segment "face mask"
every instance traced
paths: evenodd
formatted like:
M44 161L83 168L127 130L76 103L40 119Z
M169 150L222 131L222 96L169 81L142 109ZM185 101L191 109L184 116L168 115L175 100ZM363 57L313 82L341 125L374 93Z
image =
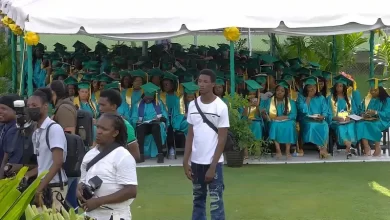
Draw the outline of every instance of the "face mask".
M29 116L32 121L37 121L39 120L41 116L40 109L39 107L35 108L28 108L27 111Z

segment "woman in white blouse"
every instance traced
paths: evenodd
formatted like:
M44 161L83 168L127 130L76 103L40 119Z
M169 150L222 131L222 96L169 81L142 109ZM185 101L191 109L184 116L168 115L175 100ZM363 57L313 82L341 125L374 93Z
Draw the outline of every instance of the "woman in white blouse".
M89 151L84 158L81 167L81 176L77 194L83 208L86 212L88 216L100 220L107 220L111 218L118 219L131 220L130 206L137 194L137 186L136 163L134 159L127 149L125 149L127 137L126 127L122 118L118 115L110 113L104 113L97 122L97 135L96 140L97 146ZM101 186L95 190L92 198L87 200L83 196L83 185L91 186L91 178L96 179L97 176L102 182ZM95 163L96 159L93 159L101 153L105 155ZM93 160L93 163L89 163Z

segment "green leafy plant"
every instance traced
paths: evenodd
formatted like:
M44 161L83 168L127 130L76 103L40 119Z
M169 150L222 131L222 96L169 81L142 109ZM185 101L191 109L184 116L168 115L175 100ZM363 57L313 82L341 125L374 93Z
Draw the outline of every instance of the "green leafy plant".
M309 61L317 62L321 65L321 69L328 71L332 71L333 36L312 36L308 37L289 37L282 42L277 37L275 43L276 53L280 59L285 60L292 58L299 57L304 60ZM354 33L352 34L338 35L335 37L336 49L336 66L339 70L355 64L355 55L357 48L369 40L363 36L363 33ZM270 40L263 40L263 43L270 44Z
M250 155L255 155L260 156L263 151L263 146L265 142L261 140L256 140L250 128L250 121L242 119L242 116L238 109L248 107L249 103L246 98L237 94L232 95L226 95L225 98L227 99L229 116L230 127L229 129L233 134L236 140L238 147L237 151L241 151L247 148Z
M386 76L388 71L388 67L390 63L390 38L383 30L379 31L380 41L380 43L374 47L374 53L378 62L383 64L384 66L383 71L383 75Z
M247 38L240 38L238 41L234 42L234 45L235 51L239 52L241 50L248 50L248 47L246 47L247 42Z

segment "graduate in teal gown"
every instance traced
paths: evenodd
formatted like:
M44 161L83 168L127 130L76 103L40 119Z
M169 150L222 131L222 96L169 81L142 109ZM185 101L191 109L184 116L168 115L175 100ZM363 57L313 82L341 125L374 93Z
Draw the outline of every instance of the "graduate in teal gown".
M347 80L344 78L340 78L334 81L334 85L332 90L332 94L327 97L328 104L329 110L329 115L327 120L330 125L330 127L335 133L337 140L338 144L342 146L346 146L346 150L349 155L351 146L357 142L356 135L355 126L355 122L348 117L349 115L354 114L358 114L358 110L355 106L354 101L351 96L348 96L347 91Z
M52 81L53 80L60 80L62 81L66 79L68 75L65 69L61 67L59 68L57 68L53 69L52 80L50 80L51 83Z
M164 73L161 69L157 68L154 68L152 69L148 72L149 82L151 82L155 85L159 87L160 87L161 83L161 77L162 77Z
M45 47L43 44L39 43L35 46L33 46L33 58L32 62L33 68L33 89L45 87L46 85L47 70L46 69L49 65L49 64L48 60L44 60L43 57ZM28 70L28 65L27 59L26 59L23 66L23 72L25 76L25 88L27 88Z
M299 96L297 102L298 115L300 122L300 131L302 138L302 143L313 143L319 148L320 152L320 157L325 158L328 156L327 147L329 136L329 128L328 124L325 119L328 117L329 111L327 103L325 98L318 92L317 81L316 77L311 76L303 79L303 83L304 87L302 96Z
M117 109L117 113L121 115L122 117L128 121L131 119L131 114L129 106L126 101L127 100L122 99L122 103ZM110 83L105 85L104 88L104 90L113 89L115 89L119 91L120 93L120 90L121 86L119 81L114 81Z
M86 111L90 112L93 118L93 119L97 119L99 115L98 107L96 103L91 100L91 87L89 82L79 82L78 85L78 94L80 94L76 97L74 97L73 102L76 107L77 108ZM93 142L95 142L96 138L96 127L94 124L93 129Z
M356 81L353 80L351 76L345 73L342 73L334 77L334 80L344 79L347 83L347 91L348 97L352 97L353 101L354 109L358 109L360 108L360 104L362 101L360 92L357 90L357 86Z
M290 98L289 92L290 86L287 81L283 80L277 80L277 85L274 96L264 102L263 106L269 118L269 139L274 141L276 149L276 155L279 159L282 155L280 147L280 144L285 144L286 148L286 157L289 158L291 157L290 148L292 144L296 144L297 140L296 122L297 112L295 101Z
M179 109L184 109L184 112L178 112L177 109L173 112L172 127L175 130L183 132L186 137L188 130L188 123L186 119L187 117L188 107L189 103L195 99L198 95L199 86L197 85L193 82L185 82L187 83L182 83L182 85L184 89L184 93L180 98L180 105L183 106Z
M227 103L227 99L223 97L227 94L227 88L225 84L225 80L224 77L221 77L217 76L217 77L214 88L214 94L220 98L226 103Z
M162 81L162 92L159 93L159 97L160 99L163 103L167 110L169 119L168 122L168 126L171 125L177 122L173 122L173 116L174 112L177 112L184 113L183 104L181 107L180 103L180 99L182 91L180 84L178 82L178 77L175 75L169 72L164 72L163 78Z
M91 98L94 102L98 103L98 101L100 97L100 91L102 91L103 90L105 85L110 83L114 80L106 74L104 73L100 74L96 76L95 74L92 75L86 74L82 77L91 76L86 78L88 78L88 81L94 81L95 78L96 80L99 88L97 91L94 87L92 90L92 93ZM93 83L92 82L92 87L98 86Z
M383 87L383 82L387 81L387 79L381 79L373 78L369 79L370 87L371 87L370 92L363 101L359 110L359 114L364 118L356 123L356 127L357 139L362 141L362 143L364 150L366 156L370 155L371 150L370 149L369 142L374 142L375 146L375 151L373 156L380 156L381 154L380 141L382 137L382 131L389 129L390 125L390 98L386 91Z
M144 96L137 105L133 106L132 111L133 109L131 121L132 125L136 128L137 138L140 147L140 151L141 157L148 156L153 157L157 156L157 163L164 163L163 147L166 142L167 135L166 128L168 115L163 105L162 101L157 98L157 93L160 88L156 86L152 83L148 83L141 86L144 91Z
M126 103L130 106L130 112L132 112L132 108L138 104L143 94L143 91L141 87L147 80L148 78L147 73L140 69L136 69L138 70L131 71L130 74L132 77L132 87L126 90L125 99Z
M71 76L67 77L64 81L65 86L66 84L68 94L71 99L73 100L74 97L78 96L78 89L77 87L78 83L77 79Z
M247 92L248 92L247 97L249 101L249 106L244 108L239 109L239 111L242 115L242 118L250 121L250 128L256 140L261 140L263 137L263 121L261 117L259 108L260 104L260 98L258 97L260 93L260 91L259 90L263 87L255 81L253 80L247 80L245 81Z

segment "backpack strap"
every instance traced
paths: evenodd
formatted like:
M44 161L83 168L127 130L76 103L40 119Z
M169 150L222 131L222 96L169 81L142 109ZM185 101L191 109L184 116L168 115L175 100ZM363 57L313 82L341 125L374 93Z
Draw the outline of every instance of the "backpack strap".
M56 122L53 122L47 126L46 131L46 143L48 147L48 148L51 152L51 149L49 139L49 132L52 125L57 124ZM60 184L60 189L63 190L64 188L64 184L62 178L62 171L61 173L62 168L62 166L59 172L58 172Z
M119 143L114 142L105 149L102 151L97 155L88 163L86 167L86 171L87 171L94 165L99 161L112 152L112 151L121 146Z
M196 97L194 101L198 112L202 118L203 119L203 123L205 123L213 130L218 134L218 129L205 115L200 108L197 101L197 99Z

